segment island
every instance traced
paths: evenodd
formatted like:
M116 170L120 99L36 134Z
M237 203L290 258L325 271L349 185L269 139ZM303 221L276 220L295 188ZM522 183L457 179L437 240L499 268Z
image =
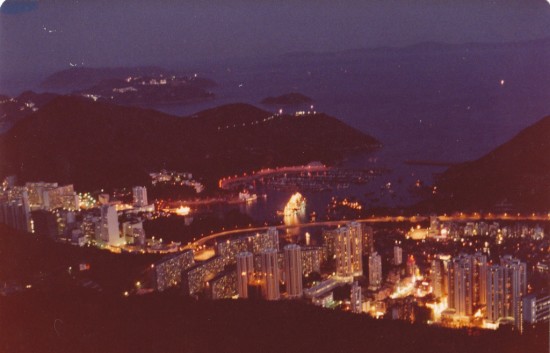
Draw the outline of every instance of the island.
M215 85L207 80L192 76L193 77L171 75L167 76L161 74L157 76L129 76L123 79L110 79L101 81L96 85L86 89L73 92L73 94L82 96L97 101L109 102L115 104L140 106L170 104L175 103L185 103L214 98L214 94L203 87L209 87Z
M70 69L57 72L49 76L41 83L41 87L59 93L78 95L92 100L124 105L141 106L150 106L168 104L193 102L214 98L214 93L210 90L218 85L216 81L200 76L196 73L190 74L185 74L157 67L111 68L98 68L76 67Z

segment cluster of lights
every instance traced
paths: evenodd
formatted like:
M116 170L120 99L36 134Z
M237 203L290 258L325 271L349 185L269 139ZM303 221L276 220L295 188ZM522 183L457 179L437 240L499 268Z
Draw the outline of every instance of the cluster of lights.
M284 215L287 216L295 214L296 212L303 211L305 208L306 199L299 193L298 192L294 194L293 194L288 202L285 207L284 211Z
M175 211L178 216L185 216L189 215L191 210L190 207L186 206L180 206L180 207L175 210L177 211Z
M362 209L362 205L358 202L357 201L353 202L349 201L346 199L344 199L341 203L342 206L345 206L349 208L357 210L361 210Z
M93 208L97 205L97 200L93 198L91 194L89 192L87 193L80 193L78 194L79 200L79 207L83 209L88 209Z

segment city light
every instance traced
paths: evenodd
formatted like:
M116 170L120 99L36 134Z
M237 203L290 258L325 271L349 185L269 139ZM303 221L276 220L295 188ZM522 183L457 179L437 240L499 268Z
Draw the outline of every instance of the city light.
M176 214L179 216L185 216L189 215L191 210L190 207L186 206L180 206L180 207L176 209Z

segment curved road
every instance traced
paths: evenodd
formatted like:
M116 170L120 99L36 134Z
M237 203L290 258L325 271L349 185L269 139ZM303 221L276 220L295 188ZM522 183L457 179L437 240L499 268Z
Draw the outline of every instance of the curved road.
M471 221L479 221L483 220L488 221L550 221L550 214L546 215L535 214L525 215L493 214L489 213L484 215L478 213L468 214L458 214L438 216L438 219L443 222L456 221L466 222ZM416 223L429 220L429 216L417 216L407 217L399 216L395 217L393 216L377 217L373 217L354 220L341 220L305 223L294 225L279 225L274 227L278 229L314 227L323 226L334 226L353 221L361 223L401 222L405 222ZM210 241L223 236L245 233L252 233L266 230L273 226L261 226L263 227L244 228L229 230L212 234L201 238L181 248L183 250L194 249L205 244Z

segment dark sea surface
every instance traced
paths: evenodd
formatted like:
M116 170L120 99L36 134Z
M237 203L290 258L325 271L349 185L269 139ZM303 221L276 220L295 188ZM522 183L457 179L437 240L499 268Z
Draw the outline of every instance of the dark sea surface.
M281 108L287 113L310 108L309 106L291 107L263 106L259 103L263 98L297 91L314 99L314 110L325 112L378 139L383 143L383 149L368 155L351 156L341 164L348 168L383 167L393 170L368 184L330 192L304 193L308 201L307 213L314 211L322 214L332 196L354 196L365 203L367 207L407 205L419 200L408 191L419 180L428 184L433 181L432 174L444 171L446 167L404 164L405 160L456 163L477 159L513 137L517 133L550 113L550 41L542 41L519 44L446 46L436 44L427 44L400 50L362 50L328 54L303 53L288 55L254 63L236 62L198 72L219 82L215 100L188 105L174 105L155 108L177 115L191 115L198 111L223 104L246 102L274 112ZM261 200L247 208L246 212L257 218L269 218L278 209L282 209L292 192L268 192L267 203ZM390 182L392 193L383 188Z
M332 196L354 196L369 207L410 205L419 199L408 192L418 179L429 185L434 174L446 170L443 166L411 165L404 161L457 163L479 158L510 139L523 129L550 113L550 39L522 43L449 45L429 43L401 49L381 48L329 53L295 53L257 60L226 60L204 68L199 65L192 71L187 67L173 67L189 74L195 74L216 80L219 86L213 89L216 99L201 102L156 106L152 108L180 116L190 116L199 111L225 104L245 102L273 112L282 108L285 113L310 109L310 105L289 107L263 106L259 102L267 96L275 96L291 92L298 92L313 98L314 110L329 114L378 139L384 145L380 150L369 154L351 156L341 163L343 168L389 168L391 172L380 176L368 184L327 192L303 192L307 199L307 214L315 211L321 216ZM256 219L271 220L291 196L292 192L259 191L267 194L267 198L241 208Z

